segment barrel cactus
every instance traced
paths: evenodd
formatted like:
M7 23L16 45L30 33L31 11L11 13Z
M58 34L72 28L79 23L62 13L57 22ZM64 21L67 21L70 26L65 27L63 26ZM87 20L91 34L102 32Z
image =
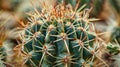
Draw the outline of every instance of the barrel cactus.
M35 8L35 12L29 14L29 21L27 25L24 25L24 31L23 29L24 34L21 35L21 38L22 42L20 55L22 56L24 61L23 64L25 64L29 66L30 67L79 67L86 66L91 67L89 66L94 66L94 63L95 59L98 59L107 66L109 66L97 55L100 51L100 47L103 46L97 41L100 41L98 36L89 30L94 28L92 23L90 22L97 20L95 19L89 19L89 17L90 9L86 9L82 11L81 11L84 7L86 5L84 5L80 8L72 8L72 6L68 5L66 5L62 3L53 7L49 6L51 7L49 9L45 8L42 9L41 12L38 12Z

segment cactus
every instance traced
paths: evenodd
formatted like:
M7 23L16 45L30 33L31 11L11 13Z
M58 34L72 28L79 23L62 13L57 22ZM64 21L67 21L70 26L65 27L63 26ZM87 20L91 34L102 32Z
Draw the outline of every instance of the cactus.
M115 27L114 30L111 35L111 39L109 39L113 42L115 42L114 39L118 39L117 40L120 45L120 27Z
M110 41L115 42L114 40L116 39L120 45L120 18L119 20L120 16L120 4L119 6L120 1L118 0L109 0L109 2L111 5L111 7L113 7L116 19L115 20L116 24L113 28L113 32L112 30L111 34L112 32L111 36Z
M6 63L5 62L6 58L7 54L6 56L6 51L3 44L6 39L6 37L7 37L5 33L6 33L6 29L4 27L0 26L0 67L7 67L5 65ZM3 31L4 31L4 32L3 33Z
M6 67L4 61L3 60L5 59L5 55L6 55L4 51L5 51L4 48L0 48L0 66L2 67Z
M117 45L111 44L107 46L108 52L112 55L116 55L120 52L119 49L119 44Z
M107 66L108 66L97 54L101 50L99 50L102 45L98 44L99 38L96 34L91 33L90 28L93 28L93 24L90 22L95 20L97 19L89 19L89 14L90 10L86 9L88 10L81 11L83 7L80 8L76 11L74 11L72 7L70 5L60 4L56 6L51 8L52 9L48 10L45 8L43 8L41 12L38 12L36 9L32 14L30 13L29 21L28 26L27 24L25 28L24 26L24 35L21 36L22 40L22 47L21 52L24 56L23 57L24 62L22 62L28 65L28 66L35 67L72 67L93 66L94 64L95 59L99 59L100 60Z
M119 62L120 58L119 60L120 54L120 45L117 40L118 39L114 40L116 42L114 43L108 43L106 50L107 49L106 51L107 53L106 59L110 65L112 67L119 67L120 66Z

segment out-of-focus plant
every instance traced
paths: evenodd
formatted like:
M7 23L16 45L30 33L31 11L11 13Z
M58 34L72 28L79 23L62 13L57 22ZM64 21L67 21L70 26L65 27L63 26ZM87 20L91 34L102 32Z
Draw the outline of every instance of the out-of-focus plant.
M120 4L119 6L120 0L109 0L110 3L114 10L114 12L116 17L115 21L116 19L116 25L112 30L112 32L110 40L113 41L114 41L115 38L118 42L120 45Z
M0 0L0 9L2 10L15 11L16 11L19 6L23 0Z

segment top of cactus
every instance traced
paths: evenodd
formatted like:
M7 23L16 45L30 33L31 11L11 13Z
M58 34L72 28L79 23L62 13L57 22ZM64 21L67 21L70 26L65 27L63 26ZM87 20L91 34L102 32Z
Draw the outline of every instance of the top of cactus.
M64 20L65 19L71 19L82 20L82 19L88 22L91 21L97 20L95 19L87 19L89 18L89 14L91 10L92 9L88 10L90 9L87 9L83 11L80 11L84 9L86 5L84 5L80 8L77 10L74 9L70 4L66 5L62 3L63 4L59 4L48 9L44 7L42 8L41 12L38 12L35 8L35 12L32 13L34 14L29 13L27 14L37 19L38 18L46 19L43 21L46 21L55 20L60 22ZM40 22L39 22L40 24L42 23Z

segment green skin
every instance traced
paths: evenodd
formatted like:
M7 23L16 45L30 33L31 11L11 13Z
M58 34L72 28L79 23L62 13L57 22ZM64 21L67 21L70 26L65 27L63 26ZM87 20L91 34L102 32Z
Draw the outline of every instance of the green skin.
M87 62L89 60L86 60L92 58L93 55L88 51L85 48L90 47L93 47L93 43L95 36L87 32L89 28L89 24L88 24L83 21L79 21L68 19L62 22L58 22L55 20L50 21L46 22L42 21L44 22L40 24L37 24L39 23L32 25L32 27L27 28L26 31L25 36L26 34L26 40L27 40L25 45L24 46L24 51L31 55L32 56L28 58L26 64L27 64L32 67L74 67L82 67L82 63L86 62L86 63L90 63L90 65L92 65L91 62ZM40 19L41 21L43 20L41 19ZM84 48L82 47L86 47ZM32 36L34 37L31 37Z

